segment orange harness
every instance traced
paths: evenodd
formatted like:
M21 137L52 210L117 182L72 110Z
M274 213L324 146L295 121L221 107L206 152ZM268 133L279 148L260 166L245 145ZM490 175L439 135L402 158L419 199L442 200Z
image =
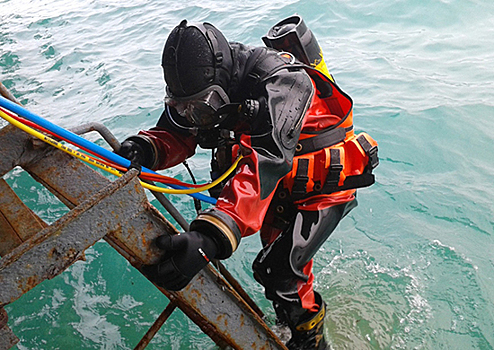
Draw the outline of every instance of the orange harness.
M308 72L315 82L317 92L307 114L301 136L296 149L292 170L283 180L283 187L289 191L293 202L320 194L330 194L340 191L364 187L372 185L375 181L372 171L379 163L377 142L366 133L355 134L353 128L353 103L350 97L340 90L338 86L317 71L313 70ZM325 88L327 97L322 96L321 87ZM324 79L324 86L319 82L317 78Z

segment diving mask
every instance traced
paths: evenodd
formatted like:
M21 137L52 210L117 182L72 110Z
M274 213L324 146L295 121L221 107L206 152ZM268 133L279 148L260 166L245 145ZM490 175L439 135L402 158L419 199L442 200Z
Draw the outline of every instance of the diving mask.
M195 94L183 97L178 97L173 95L167 85L166 90L165 103L176 110L179 115L186 118L191 124L201 129L209 129L214 127L221 122L222 116L217 113L218 109L231 101L225 91L219 85L212 85Z

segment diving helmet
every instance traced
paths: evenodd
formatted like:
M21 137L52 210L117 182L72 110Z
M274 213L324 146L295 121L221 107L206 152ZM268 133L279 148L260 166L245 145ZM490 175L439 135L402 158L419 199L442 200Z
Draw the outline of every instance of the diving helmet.
M229 43L221 32L210 23L196 23L188 25L185 19L179 25L172 30L165 44L162 59L162 64L166 85L166 92L165 103L176 110L177 114L199 129L210 129L222 122L222 116L219 112L220 107L230 103L227 92L232 73L233 65L232 53Z

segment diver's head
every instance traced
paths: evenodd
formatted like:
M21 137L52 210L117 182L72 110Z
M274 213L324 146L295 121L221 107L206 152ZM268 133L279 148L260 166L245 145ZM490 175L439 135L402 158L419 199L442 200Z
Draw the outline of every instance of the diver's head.
M165 103L176 110L181 116L186 118L190 123L199 128L212 128L221 121L221 116L217 112L220 107L230 102L227 93L231 78L233 65L232 58L232 52L227 40L219 30L209 23L196 23L188 25L186 19L173 29L168 38L165 45L162 58L162 63L166 85L166 94Z

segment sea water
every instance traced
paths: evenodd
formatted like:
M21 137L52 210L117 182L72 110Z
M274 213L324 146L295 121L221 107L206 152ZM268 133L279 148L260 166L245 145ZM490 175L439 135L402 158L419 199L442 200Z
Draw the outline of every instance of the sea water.
M376 185L358 191L359 206L344 220L315 257L316 287L329 305L325 333L335 349L494 349L494 221L493 217L494 177L494 3L489 0L327 0L218 1L206 0L174 1L131 0L0 0L0 80L28 109L67 129L87 122L102 122L121 140L139 130L154 127L163 107L164 85L160 62L163 45L170 30L183 19L212 22L230 39L258 46L271 25L288 16L299 13L318 38L327 64L341 88L353 97L356 131L368 131L379 143L380 166L376 169ZM46 281L7 307L10 327L21 340L16 349L132 349L164 308L168 301L103 240L86 251L86 262L78 262L53 280ZM179 311L175 311L147 348L152 349L215 349L216 345ZM257 234L242 240L239 250L224 263L266 314L267 323L274 325L274 312L252 276L251 264L261 246ZM4 176L24 202L50 224L69 210L19 168ZM209 151L199 149L189 163L199 182L208 181ZM189 196L168 196L189 221L195 217L194 206ZM189 176L182 165L162 173L189 181ZM86 138L108 148L97 134L88 134ZM149 195L151 202L164 212L163 208Z

